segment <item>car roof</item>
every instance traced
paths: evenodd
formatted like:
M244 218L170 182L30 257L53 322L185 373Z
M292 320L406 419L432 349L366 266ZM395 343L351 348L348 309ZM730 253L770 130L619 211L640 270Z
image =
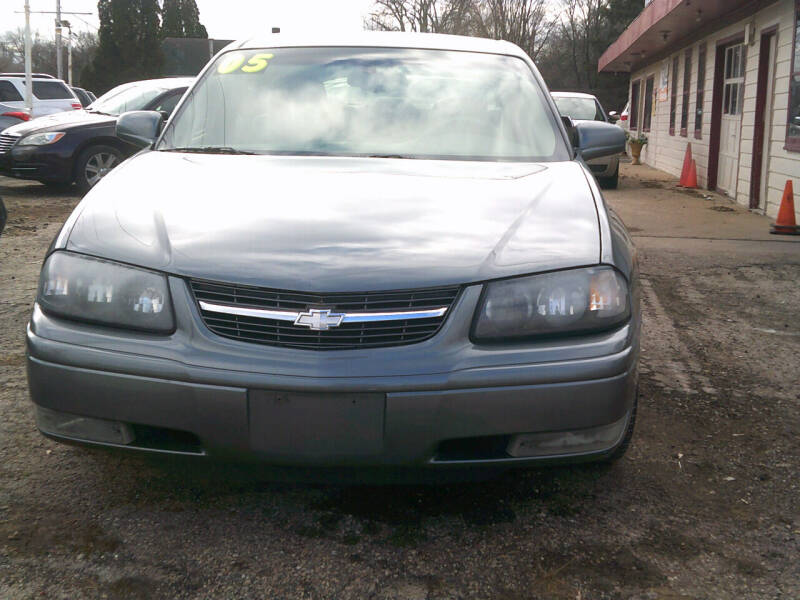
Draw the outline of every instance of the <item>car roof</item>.
M586 93L576 92L572 92L552 91L551 95L555 97L575 98L598 99L594 95Z
M182 87L188 87L195 81L195 77L168 77L166 78L157 78L153 79L132 81L122 85L139 84L152 84L161 83L173 88Z
M4 77L18 79L27 77L25 73L13 72L4 72L0 73L0 77ZM54 80L63 82L63 80L58 79L51 75L42 73L32 73L31 75L32 79L41 79Z
M526 58L525 53L516 45L507 41L445 34L397 32L363 32L348 34L331 32L322 34L269 34L236 41L228 45L225 49L300 47L371 47L429 49L479 52L510 55Z
M146 85L159 86L168 89L175 89L183 87L189 87L194 83L195 79L194 77L171 77L167 78L160 78L144 80L138 80L122 83L111 89L126 89L144 84Z

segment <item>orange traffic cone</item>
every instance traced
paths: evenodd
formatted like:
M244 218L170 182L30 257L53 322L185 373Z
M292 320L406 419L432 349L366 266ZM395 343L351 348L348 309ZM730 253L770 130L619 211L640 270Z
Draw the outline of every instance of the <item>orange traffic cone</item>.
M800 235L800 228L796 224L793 194L793 187L792 180L787 180L776 222L770 228L770 233L775 234Z
M681 174L679 184L679 186L685 187L688 179L691 163L693 159L691 147L691 143L688 143L685 155Z
M685 188L694 189L698 187L697 180L696 160L692 160L690 166L686 179L684 186Z

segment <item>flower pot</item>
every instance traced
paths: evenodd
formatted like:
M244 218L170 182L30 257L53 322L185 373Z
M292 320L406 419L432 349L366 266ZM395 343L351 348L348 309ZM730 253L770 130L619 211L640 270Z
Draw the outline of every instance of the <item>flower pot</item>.
M630 142L630 146L632 158L632 165L641 165L640 157L642 149L644 144L640 142L632 140Z

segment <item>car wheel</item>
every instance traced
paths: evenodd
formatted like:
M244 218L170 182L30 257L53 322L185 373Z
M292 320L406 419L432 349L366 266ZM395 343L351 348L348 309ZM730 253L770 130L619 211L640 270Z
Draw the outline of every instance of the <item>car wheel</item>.
M610 455L606 457L603 461L609 463L617 461L624 456L630 444L633 434L635 425L638 402L638 386L637 386L631 411L631 415L624 435L622 440L618 446L613 451Z
M76 164L76 171L75 184L83 191L87 191L99 182L105 175L122 161L123 157L121 152L112 146L102 145L98 145L89 147L82 152Z
M613 175L606 177L597 178L601 187L605 189L617 189L618 185L619 175L619 165L618 165Z

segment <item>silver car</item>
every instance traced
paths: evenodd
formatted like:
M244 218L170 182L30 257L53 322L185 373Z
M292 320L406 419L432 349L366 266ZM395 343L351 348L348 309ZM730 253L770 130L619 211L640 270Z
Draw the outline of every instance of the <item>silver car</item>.
M574 92L551 92L561 115L570 118L575 123L586 121L593 121L614 123L618 120L615 113L607 113L596 97L590 94ZM590 169L603 188L616 189L618 184L619 170L619 153L587 161Z
M640 317L636 253L621 221L608 207L583 160L622 150L625 138L619 127L597 122L577 123L574 148L539 73L522 49L505 42L449 36L369 33L327 41L276 36L235 43L212 60L183 98L165 127L159 112L139 111L121 115L117 135L144 148L91 189L64 225L47 254L27 335L29 384L40 431L56 440L156 453L201 456L251 456L277 465L441 469L509 467L557 461L609 460L620 457L631 439L636 410Z
M39 73L32 73L32 110L29 116L33 118L68 111L81 109L82 105L73 91L63 80L57 79L50 75ZM25 73L0 73L0 113L11 112L25 112Z

